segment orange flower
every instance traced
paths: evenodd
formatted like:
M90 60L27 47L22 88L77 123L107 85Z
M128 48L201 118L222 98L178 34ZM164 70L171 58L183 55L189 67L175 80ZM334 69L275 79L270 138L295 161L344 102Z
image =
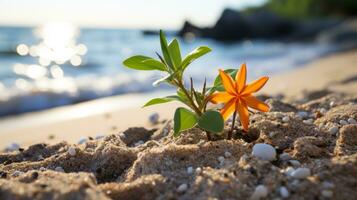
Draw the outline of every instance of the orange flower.
M249 114L248 107L264 112L269 111L269 106L256 98L251 94L260 90L265 84L269 78L267 77L263 77L255 81L250 84L246 85L246 74L247 72L245 64L242 64L241 67L236 75L235 80L232 79L230 75L226 74L223 70L218 70L224 87L226 92L218 92L211 95L210 100L213 104L221 103L225 104L221 111L222 116L226 121L234 112L238 112L240 119L240 121L245 131L248 131L249 121Z

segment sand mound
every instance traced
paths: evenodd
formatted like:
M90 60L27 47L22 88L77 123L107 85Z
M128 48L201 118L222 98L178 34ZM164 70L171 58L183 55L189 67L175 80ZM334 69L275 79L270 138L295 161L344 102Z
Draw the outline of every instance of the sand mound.
M357 97L326 93L326 96L303 103L285 103L275 99L266 99L273 111L266 113L256 113L251 116L251 127L248 135L242 134L241 127L235 130L234 141L221 139L225 134L214 136L214 141L206 141L206 133L197 128L187 131L177 138L173 138L172 122L166 121L158 130L148 130L144 128L131 128L124 132L76 145L64 142L53 145L37 144L25 149L0 154L0 199L250 199L264 198L269 199L350 199L357 198L355 187L357 183L357 124L353 124L357 118ZM278 155L274 161L268 161L252 156L252 149L255 143L265 143L274 146Z

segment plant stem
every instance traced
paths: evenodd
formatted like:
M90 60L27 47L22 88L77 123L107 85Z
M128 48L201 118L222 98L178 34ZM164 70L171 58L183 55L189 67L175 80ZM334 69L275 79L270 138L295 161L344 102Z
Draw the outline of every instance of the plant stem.
M178 87L182 90L190 102L190 103L192 106L192 107L196 113L197 115L201 116L202 114L202 113L198 107L197 107L192 98L185 88L182 82L181 81L177 81L176 83Z
M228 139L229 141L232 137L232 134L234 129L236 118L236 116L237 112L235 111L233 115L233 119L231 128L228 134L227 140Z

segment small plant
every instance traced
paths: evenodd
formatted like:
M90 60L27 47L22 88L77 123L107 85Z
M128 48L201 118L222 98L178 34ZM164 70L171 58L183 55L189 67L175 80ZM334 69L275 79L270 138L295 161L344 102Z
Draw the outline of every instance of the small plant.
M152 99L146 103L143 107L175 101L180 101L191 109L181 107L177 108L174 115L174 136L177 137L184 131L197 126L206 131L207 139L211 139L211 133L219 133L223 131L225 121L233 114L233 121L231 129L228 134L227 139L231 139L237 113L238 112L244 131L248 131L249 119L249 112L248 107L265 112L269 110L269 106L260 101L252 95L263 87L267 81L269 77L263 77L246 86L246 64L242 65L239 70L235 69L229 69L224 71L220 70L219 74L216 78L212 87L207 87L205 79L202 89L196 91L192 78L189 79L189 87L185 84L183 76L186 68L196 59L208 53L212 50L205 46L198 47L182 59L178 41L174 39L168 44L164 33L160 30L160 40L162 55L156 52L158 59L153 58L141 55L134 56L127 59L122 63L129 68L139 70L156 70L164 72L165 76L154 82L154 86L165 82L177 88L177 91L175 95ZM220 103L225 104L219 113L215 108L207 109L207 105L210 101L215 104Z
M224 121L222 115L217 110L211 109L207 109L207 104L209 101L210 96L215 90L206 86L206 81L204 82L202 90L195 90L192 78L191 77L189 87L184 83L184 79L183 77L185 69L196 59L210 52L212 50L205 46L198 47L182 59L179 44L177 39L173 39L168 45L164 32L160 30L160 41L162 54L156 53L159 59L155 59L150 57L139 55L128 58L123 63L126 67L138 70L157 70L167 73L164 77L158 80L153 83L154 86L164 82L169 84L177 88L177 93L174 95L168 96L161 98L156 98L152 99L145 104L144 107L174 101L180 101L191 109L189 109L182 107L177 108L174 115L174 136L178 136L181 132L192 128L197 125L202 129L206 131L208 139L210 140L210 133L217 133L222 132L224 125Z

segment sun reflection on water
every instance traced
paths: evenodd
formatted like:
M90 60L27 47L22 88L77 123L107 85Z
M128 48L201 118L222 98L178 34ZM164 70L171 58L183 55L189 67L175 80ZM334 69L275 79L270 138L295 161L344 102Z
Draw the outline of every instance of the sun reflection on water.
M38 28L34 30L34 34L40 39L40 43L29 46L25 44L19 44L16 49L18 54L22 56L29 55L38 59L38 65L22 65L21 67L27 69L25 70L19 69L19 65L14 65L13 69L16 74L22 75L32 79L37 79L46 76L52 78L62 78L64 75L61 65L65 64L69 64L76 67L81 66L83 63L81 56L85 55L88 49L85 44L77 44L76 40L79 35L79 29L71 24L63 23L50 23Z

